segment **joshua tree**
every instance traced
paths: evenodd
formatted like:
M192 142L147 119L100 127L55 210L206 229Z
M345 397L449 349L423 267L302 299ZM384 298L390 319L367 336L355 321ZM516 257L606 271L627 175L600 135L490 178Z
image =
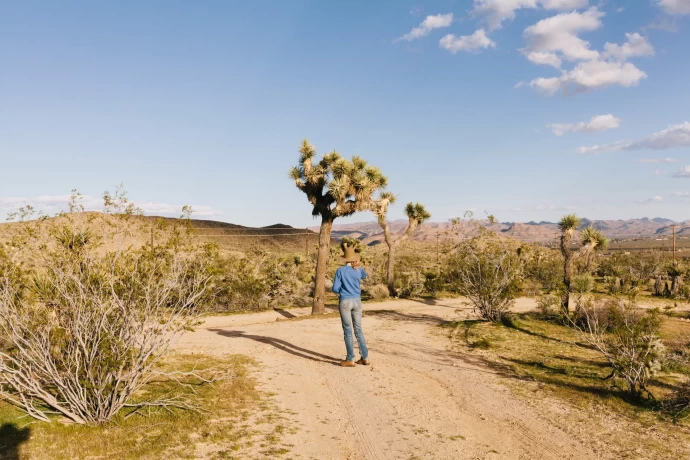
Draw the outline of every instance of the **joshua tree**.
M312 216L321 216L321 222L315 280L312 314L320 314L325 312L325 278L330 250L330 242L333 223L336 218L351 215L357 212L370 209L374 194L387 186L387 179L378 168L368 165L366 161L357 156L353 156L351 162L343 158L335 151L325 155L318 163L314 164L316 149L305 139L300 149L299 165L291 169L290 175L299 190L305 193L313 207Z
M408 226L405 230L399 237L394 239L390 231L388 223L386 218L388 206L396 201L396 197L392 193L386 192L381 194L380 199L373 203L372 209L377 216L379 224L382 228L384 232L384 238L388 248L387 273L387 283L390 296L396 296L394 269L394 252L397 245L408 238L420 224L431 217L431 214L419 203L414 204L410 202L406 206L405 211L409 220Z
M564 312L568 312L569 306L569 302L570 286L572 274L572 257L573 255L570 246L575 231L580 223L580 219L573 213L562 218L558 225L561 232L560 241L560 249L564 258L564 276L563 280L564 286L564 290L561 304Z
M608 246L609 240L598 230L590 226L582 230L580 240L582 247L579 252L581 256L586 257L586 268L589 273L591 267L592 257L595 251L602 250Z

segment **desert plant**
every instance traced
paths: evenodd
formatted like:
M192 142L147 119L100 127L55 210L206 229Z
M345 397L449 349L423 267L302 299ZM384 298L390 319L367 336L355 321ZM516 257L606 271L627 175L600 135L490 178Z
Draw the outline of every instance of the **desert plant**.
M37 244L33 249L32 270L25 273L15 264L4 265L0 273L0 333L9 345L0 352L0 397L37 419L49 421L49 414L59 414L76 423L101 423L110 420L125 407L191 407L186 401L174 395L150 400L139 391L153 380L183 378L184 373L159 371L157 365L175 338L195 324L204 300L210 277L205 259L198 257L193 247L184 248L177 244L166 244L138 249L126 248L97 252L90 227L75 226L67 214L66 221L55 225L51 245Z
M290 175L299 190L305 193L312 206L312 215L321 217L317 260L316 264L312 314L325 314L325 280L330 252L330 242L333 223L336 218L352 215L356 212L370 209L373 195L387 185L387 178L381 174L378 168L369 165L361 158L355 155L350 162L334 151L324 156L318 163L314 164L316 149L305 139L300 149L299 165L291 169Z
M574 275L571 281L571 291L577 293L581 295L586 294L594 290L595 286L595 281L593 277L587 273L583 273L585 274Z
M424 206L418 203L414 204L410 202L406 206L405 211L408 218L408 225L401 235L395 237L391 234L387 219L388 205L395 203L396 197L392 193L386 192L381 194L380 198L376 201L372 203L372 210L376 214L378 222L384 233L384 239L388 247L387 264L387 283L390 295L394 297L398 295L395 285L395 249L400 243L409 238L416 228L431 217L431 214L426 210Z
M569 307L571 278L573 273L572 260L573 256L571 248L571 242L575 232L580 223L580 219L573 213L562 218L558 224L561 233L560 240L560 249L564 259L563 280L564 287L561 305L564 311L568 313Z
M537 311L543 316L548 317L552 317L558 313L558 308L560 305L560 297L552 294L548 294L537 297Z
M476 237L461 243L449 261L448 276L454 289L468 298L476 313L485 320L495 322L501 322L508 313L519 291L523 276L523 266L516 251L509 247L505 242L489 233L480 237Z
M387 286L381 284L377 284L367 289L367 292L371 298L377 300L384 299L389 297L389 292Z
M578 302L575 319L570 319L570 324L578 331L580 336L603 356L608 362L612 370L608 378L612 378L614 386L618 388L616 380L622 380L626 386L622 388L631 398L638 398L646 393L649 397L653 397L646 387L646 383L660 368L664 352L664 347L659 337L662 320L660 311L656 309L641 312L637 310L634 301L624 301L620 299L610 299L603 302L595 302L587 297Z
M599 230L591 226L589 226L582 230L580 237L580 241L582 246L579 252L581 256L585 259L585 268L588 273L591 269L592 261L595 251L599 251L608 247L609 241Z

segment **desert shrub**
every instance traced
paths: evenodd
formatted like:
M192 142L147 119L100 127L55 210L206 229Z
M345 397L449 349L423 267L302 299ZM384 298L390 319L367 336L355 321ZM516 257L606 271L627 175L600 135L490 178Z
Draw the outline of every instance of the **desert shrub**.
M526 296L530 296L530 297L539 295L542 291L542 285L538 282L530 279L526 279L521 286L521 292Z
M585 274L573 275L571 282L571 291L580 294L585 294L590 292L594 290L595 286L595 282L593 277L590 274L586 273Z
M387 286L383 284L377 284L367 288L367 292L371 298L376 300L388 298L389 296L389 291Z
M453 289L468 298L476 313L485 320L499 322L506 316L520 290L520 285L523 279L523 267L518 252L501 239L491 234L486 234L462 242L447 262L447 276Z
M31 263L31 270L22 271L20 264L7 259L0 269L0 334L8 345L0 353L0 397L37 419L49 421L49 414L59 414L76 423L101 423L110 420L125 407L167 406L190 407L185 401L172 396L155 399L139 392L143 386L156 379L183 378L185 373L162 373L156 366L173 340L196 323L211 276L206 261L193 246L181 245L174 229L169 240L155 247L102 249L98 252L98 243L90 226L68 215L46 229L52 237L47 244L33 244L29 237L22 247ZM105 234L102 239L115 238L114 234Z
M560 296L552 294L548 294L537 297L537 310L542 316L547 317L552 317L556 315L560 312Z
M531 252L531 256L526 260L524 272L525 278L535 283L539 283L546 292L551 292L561 288L563 283L563 256L558 252L553 250L536 247L535 246Z
M570 321L582 338L596 349L608 362L612 369L611 376L616 387L619 380L625 384L623 389L630 397L638 398L645 393L651 397L645 383L660 369L664 353L664 347L659 337L662 320L660 311L656 309L640 312L633 301L624 301L620 299L611 299L601 302L596 302L590 299L581 299L577 306L575 319Z
M434 296L443 289L443 280L438 272L428 271L424 273L424 286L423 284L424 293Z
M416 297L422 295L424 291L424 284L426 280L421 270L413 268L409 268L406 270L398 272L397 273L395 281L396 290L399 296L403 298Z
M212 262L214 280L211 290L214 294L210 308L218 312L230 312L250 310L255 311L291 304L303 305L310 294L312 268L295 257L284 257L274 256L262 251L257 251L240 256L219 254L215 248L208 248L207 256Z

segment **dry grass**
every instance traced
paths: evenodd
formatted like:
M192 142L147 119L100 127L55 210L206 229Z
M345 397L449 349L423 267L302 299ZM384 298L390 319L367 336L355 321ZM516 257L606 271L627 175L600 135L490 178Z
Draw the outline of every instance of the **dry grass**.
M165 365L184 370L211 368L228 377L217 381L212 385L197 385L182 389L187 397L203 409L199 413L182 410L141 412L127 418L124 412L112 422L101 426L80 426L62 423L58 420L51 423L35 422L22 416L18 410L4 403L0 405L0 459L74 459L91 458L124 460L128 459L167 458L264 458L288 452L290 447L281 442L282 433L286 430L283 417L272 406L269 399L258 391L250 370L255 364L247 356L235 355L220 359L198 356L178 355L169 359ZM149 385L147 391L161 394L178 394L181 388L170 381Z
M516 316L512 326L475 321L462 321L451 324L454 344L458 349L470 350L471 355L502 375L515 393L536 405L546 419L550 416L544 400L556 401L551 406L568 406L578 411L564 409L571 419L568 423L562 409L551 420L567 431L573 420L590 420L589 425L602 430L601 439L588 442L603 443L605 430L617 438L609 446L601 443L602 449L614 450L622 458L627 458L630 445L647 449L662 458L678 458L679 449L689 456L690 425L674 423L670 416L659 409L656 401L626 401L624 394L611 386L611 381L604 379L611 373L607 362L585 343L580 342L574 332L567 327L529 315ZM650 381L648 386L659 402L670 397L680 384L690 378L690 368L666 365L661 374ZM687 350L690 337L690 322L675 318L665 319L662 335L665 345L672 353L676 350ZM655 436L646 436L650 429Z

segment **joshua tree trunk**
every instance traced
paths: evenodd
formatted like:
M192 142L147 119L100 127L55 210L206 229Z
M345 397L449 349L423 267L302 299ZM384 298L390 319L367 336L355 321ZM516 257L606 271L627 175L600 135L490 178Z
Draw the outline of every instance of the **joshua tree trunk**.
M319 242L315 278L313 301L312 315L321 314L325 313L325 279L330 253L330 244L333 222L331 218L324 217L321 224L319 236Z
M395 258L394 256L395 246L397 242L392 240L390 232L389 227L386 221L384 219L382 226L384 231L384 235L385 241L388 247L387 266L387 284L390 296L393 297L397 296L397 291L395 288L394 268Z
M569 310L570 287L572 274L572 252L569 246L570 244L570 239L564 234L561 238L561 248L564 258L564 277L563 281L564 285L564 291L562 299L562 310L567 313Z

